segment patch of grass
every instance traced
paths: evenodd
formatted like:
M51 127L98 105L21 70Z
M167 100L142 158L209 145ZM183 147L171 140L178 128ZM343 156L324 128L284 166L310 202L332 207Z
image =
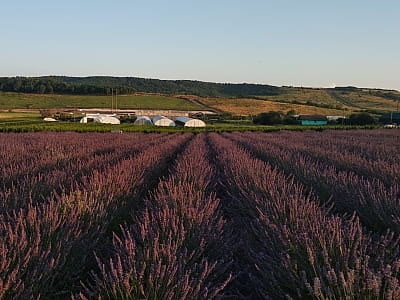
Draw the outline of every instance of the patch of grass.
M8 93L0 92L0 109L43 109L66 108L111 108L111 96L74 95L56 95L34 94ZM153 95L119 95L118 100L117 107L123 109L160 109L183 110L198 110L202 108L184 99L172 97Z
M328 93L326 89L297 88L295 87L291 88L287 87L282 88L282 93L276 96L270 96L262 97L266 100L281 102L296 104L300 104L319 107L324 108L347 110L351 109L351 107L344 105L338 101Z
M357 91L344 91L336 92L337 95L359 110L361 109L367 111L373 111L383 113L391 111L395 111L397 108L397 103L395 100L389 99L375 95L373 91L367 90L361 90Z
M7 120L12 119L10 120L23 119L27 120L25 119L39 118L40 116L40 114L36 113L30 113L12 112L0 112L0 120Z
M294 110L299 114L343 115L349 115L354 112L366 111L378 113L382 113L396 110L397 105L396 101L385 96L389 92L382 92L380 94L373 90L365 89L356 89L356 91L346 91L330 89L302 88L292 87L282 87L280 95L270 96L258 96L254 98L202 98L200 101L207 105L216 109L236 115L255 115L262 112L275 111L279 111L286 112L290 110ZM392 91L390 97L400 97L400 93Z

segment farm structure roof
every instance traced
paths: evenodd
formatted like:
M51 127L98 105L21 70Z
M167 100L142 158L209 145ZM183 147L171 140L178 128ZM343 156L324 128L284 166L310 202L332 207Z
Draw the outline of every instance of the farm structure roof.
M153 125L152 120L151 121L150 117L146 116L138 116L134 123L134 125Z
M154 116L152 119L153 124L156 126L172 127L176 126L175 122L172 120L163 116Z
M299 120L312 121L327 121L327 117L326 116L318 115L300 115L299 118Z
M206 125L204 121L197 119L185 117L175 117L175 122L177 125L181 125L185 127L206 127Z
M88 123L88 120L91 120L96 123L111 124L120 124L120 120L114 116L97 114L99 115L87 115L80 120L80 123Z

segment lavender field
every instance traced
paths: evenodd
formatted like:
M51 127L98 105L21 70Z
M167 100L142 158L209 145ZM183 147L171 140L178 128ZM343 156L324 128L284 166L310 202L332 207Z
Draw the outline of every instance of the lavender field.
M0 299L317 299L400 299L400 130L349 130L345 131L284 131L273 133L250 132L234 133L119 134L105 133L46 133L0 134Z

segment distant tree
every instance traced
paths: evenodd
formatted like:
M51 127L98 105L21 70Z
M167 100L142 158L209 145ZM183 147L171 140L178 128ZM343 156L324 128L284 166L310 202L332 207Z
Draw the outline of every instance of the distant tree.
M293 116L295 115L285 115L283 119L283 123L285 124L292 125L298 124L298 120Z
M22 86L22 82L21 78L17 77L14 82L13 87L13 88L15 92L20 92L20 90Z
M286 116L293 116L297 114L297 113L294 109L290 109L292 110L287 111Z
M40 94L44 94L46 91L46 86L44 84L40 84L38 87L38 91Z
M51 95L54 91L53 86L51 83L51 82L47 82L46 87L46 93L50 93Z
M262 113L253 118L253 123L256 124L263 125L267 125L282 124L284 119L283 116L284 115L280 112L272 111L270 112Z
M53 117L54 115L50 109L42 109L41 108L40 113L43 118L48 117Z
M367 113L356 113L350 115L348 121L351 125L371 125L376 123L375 119L369 114Z

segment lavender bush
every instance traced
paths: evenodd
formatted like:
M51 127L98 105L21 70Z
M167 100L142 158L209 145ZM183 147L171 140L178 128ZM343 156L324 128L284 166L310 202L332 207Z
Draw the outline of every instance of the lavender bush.
M257 133L192 134L30 133L0 135L0 299L283 299L400 299L400 249L399 130L346 131Z

